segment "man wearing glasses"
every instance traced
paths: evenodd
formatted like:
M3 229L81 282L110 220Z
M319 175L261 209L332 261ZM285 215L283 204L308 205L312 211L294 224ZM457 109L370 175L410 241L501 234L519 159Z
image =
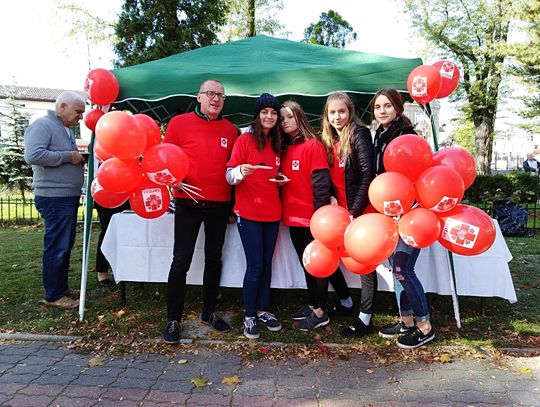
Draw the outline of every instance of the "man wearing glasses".
M205 241L205 262L203 278L203 305L201 321L221 332L226 332L231 329L230 325L215 313L215 309L222 268L221 258L227 223L230 214L231 188L225 179L226 166L239 130L229 121L221 117L225 96L223 84L216 80L207 80L201 84L197 97L198 105L193 112L178 115L172 118L167 127L164 142L175 144L181 147L189 158L189 171L183 182L202 189L198 192L205 198L196 197L197 201L191 198L189 191L182 191L181 186L174 191L175 205L175 218L173 258L169 273L167 289L167 313L168 321L163 334L164 341L168 343L178 343L180 338L180 323L183 313L187 272L190 267L200 227L204 223Z

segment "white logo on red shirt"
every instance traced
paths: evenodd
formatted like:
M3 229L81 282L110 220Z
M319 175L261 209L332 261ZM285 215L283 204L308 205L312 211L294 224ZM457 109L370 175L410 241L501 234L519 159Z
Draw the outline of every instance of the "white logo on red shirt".
M279 166L280 164L280 157L278 156L276 156L275 162L276 166Z
M223 137L221 139L221 147L226 148L227 148L228 144L228 142L227 138Z
M292 170L295 171L299 171L300 169L300 160L293 160L292 163Z
M342 159L340 159L338 164L339 168L344 168L345 166L345 161Z

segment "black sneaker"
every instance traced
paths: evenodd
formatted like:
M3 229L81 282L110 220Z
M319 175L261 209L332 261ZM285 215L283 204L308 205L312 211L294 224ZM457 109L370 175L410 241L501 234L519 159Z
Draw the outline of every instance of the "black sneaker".
M166 343L173 344L178 343L180 339L180 326L178 321L177 320L173 320L168 322L164 330L163 334L163 338Z
M297 326L298 329L304 331L309 331L327 325L330 321L330 320L326 312L324 312L323 316L319 318L312 310L311 314L306 318L302 320L298 321Z
M260 331L258 326L256 317L245 317L244 320L244 334L247 338L252 339L258 339L260 336Z
M346 317L355 316L356 312L355 311L354 306L348 307L343 306L340 302L338 304L329 309L329 316L334 317Z
M414 326L408 327L402 322L404 321L401 321L396 324L382 329L378 332L378 335L384 338L392 338L410 333L414 328Z
M313 311L312 310L309 306L310 305L305 305L296 311L291 315L291 319L297 321L303 320L310 316Z
M201 314L201 321L206 324L209 325L216 330L223 333L229 332L231 330L231 326L225 321L215 313L213 313L207 316L203 314L202 316Z
M275 315L269 312L265 311L256 317L258 323L259 323L266 326L270 331L276 332L280 330L281 330L282 326L280 322L276 317Z
M424 334L418 327L414 327L410 332L406 334L399 337L397 341L398 348L409 349L414 349L421 346L426 344L434 339L435 335L433 326L428 334Z
M361 320L357 318L352 324L346 327L341 330L341 335L344 337L362 337L369 334L373 333L373 326L371 321L369 325L365 325Z

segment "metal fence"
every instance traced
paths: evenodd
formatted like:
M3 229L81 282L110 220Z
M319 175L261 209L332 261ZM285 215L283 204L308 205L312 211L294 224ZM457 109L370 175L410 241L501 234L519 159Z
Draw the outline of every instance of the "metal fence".
M4 197L0 197L0 223L5 224L33 224L41 221L41 217L35 208L33 199L28 199L24 203L21 198ZM540 204L535 203L533 204L522 204L522 206L527 209L528 217L527 227L531 229L540 229ZM84 222L84 216L83 197L81 197L81 205L78 214L78 222ZM487 212L492 215L486 205L482 204L472 204L475 206ZM97 212L93 210L93 221L98 221Z
M0 197L0 224L34 224L41 221L41 217L38 211L36 210L33 199L28 199L24 202L21 198L5 197ZM82 197L78 213L78 222L84 222L84 212L83 199ZM96 211L93 211L93 221L97 221L97 215Z

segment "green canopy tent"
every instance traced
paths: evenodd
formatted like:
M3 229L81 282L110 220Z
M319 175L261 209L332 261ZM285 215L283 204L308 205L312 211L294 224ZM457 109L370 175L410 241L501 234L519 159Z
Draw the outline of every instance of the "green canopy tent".
M365 114L371 97L381 88L392 87L401 91L405 98L410 99L406 89L406 83L409 73L423 62L419 58L405 59L358 52L262 36L255 36L248 39L205 47L134 66L113 70L120 84L120 92L116 102L112 106L116 109L148 114L159 122L168 122L174 115L193 110L196 104L196 97L200 84L207 79L216 79L223 82L227 96L222 114L241 128L252 121L255 99L263 92L272 93L281 102L288 99L293 99L300 103L312 121L319 120L326 97L334 91L346 91L353 100L361 116ZM84 319L84 307L92 205L91 196L88 189L83 252L83 275L81 287L80 321Z
M358 52L262 36L256 36L244 40L204 47L158 60L112 71L120 83L120 93L113 107L150 115L159 122L166 122L174 115L192 110L196 103L196 95L202 82L210 78L220 80L224 85L227 96L223 113L228 119L241 126L251 122L255 99L263 92L272 93L281 101L292 98L300 103L311 118L319 117L327 95L335 91L346 91L353 99L361 114L376 91L384 87L395 87L408 97L406 90L406 81L411 70L422 63L421 59L405 59Z

